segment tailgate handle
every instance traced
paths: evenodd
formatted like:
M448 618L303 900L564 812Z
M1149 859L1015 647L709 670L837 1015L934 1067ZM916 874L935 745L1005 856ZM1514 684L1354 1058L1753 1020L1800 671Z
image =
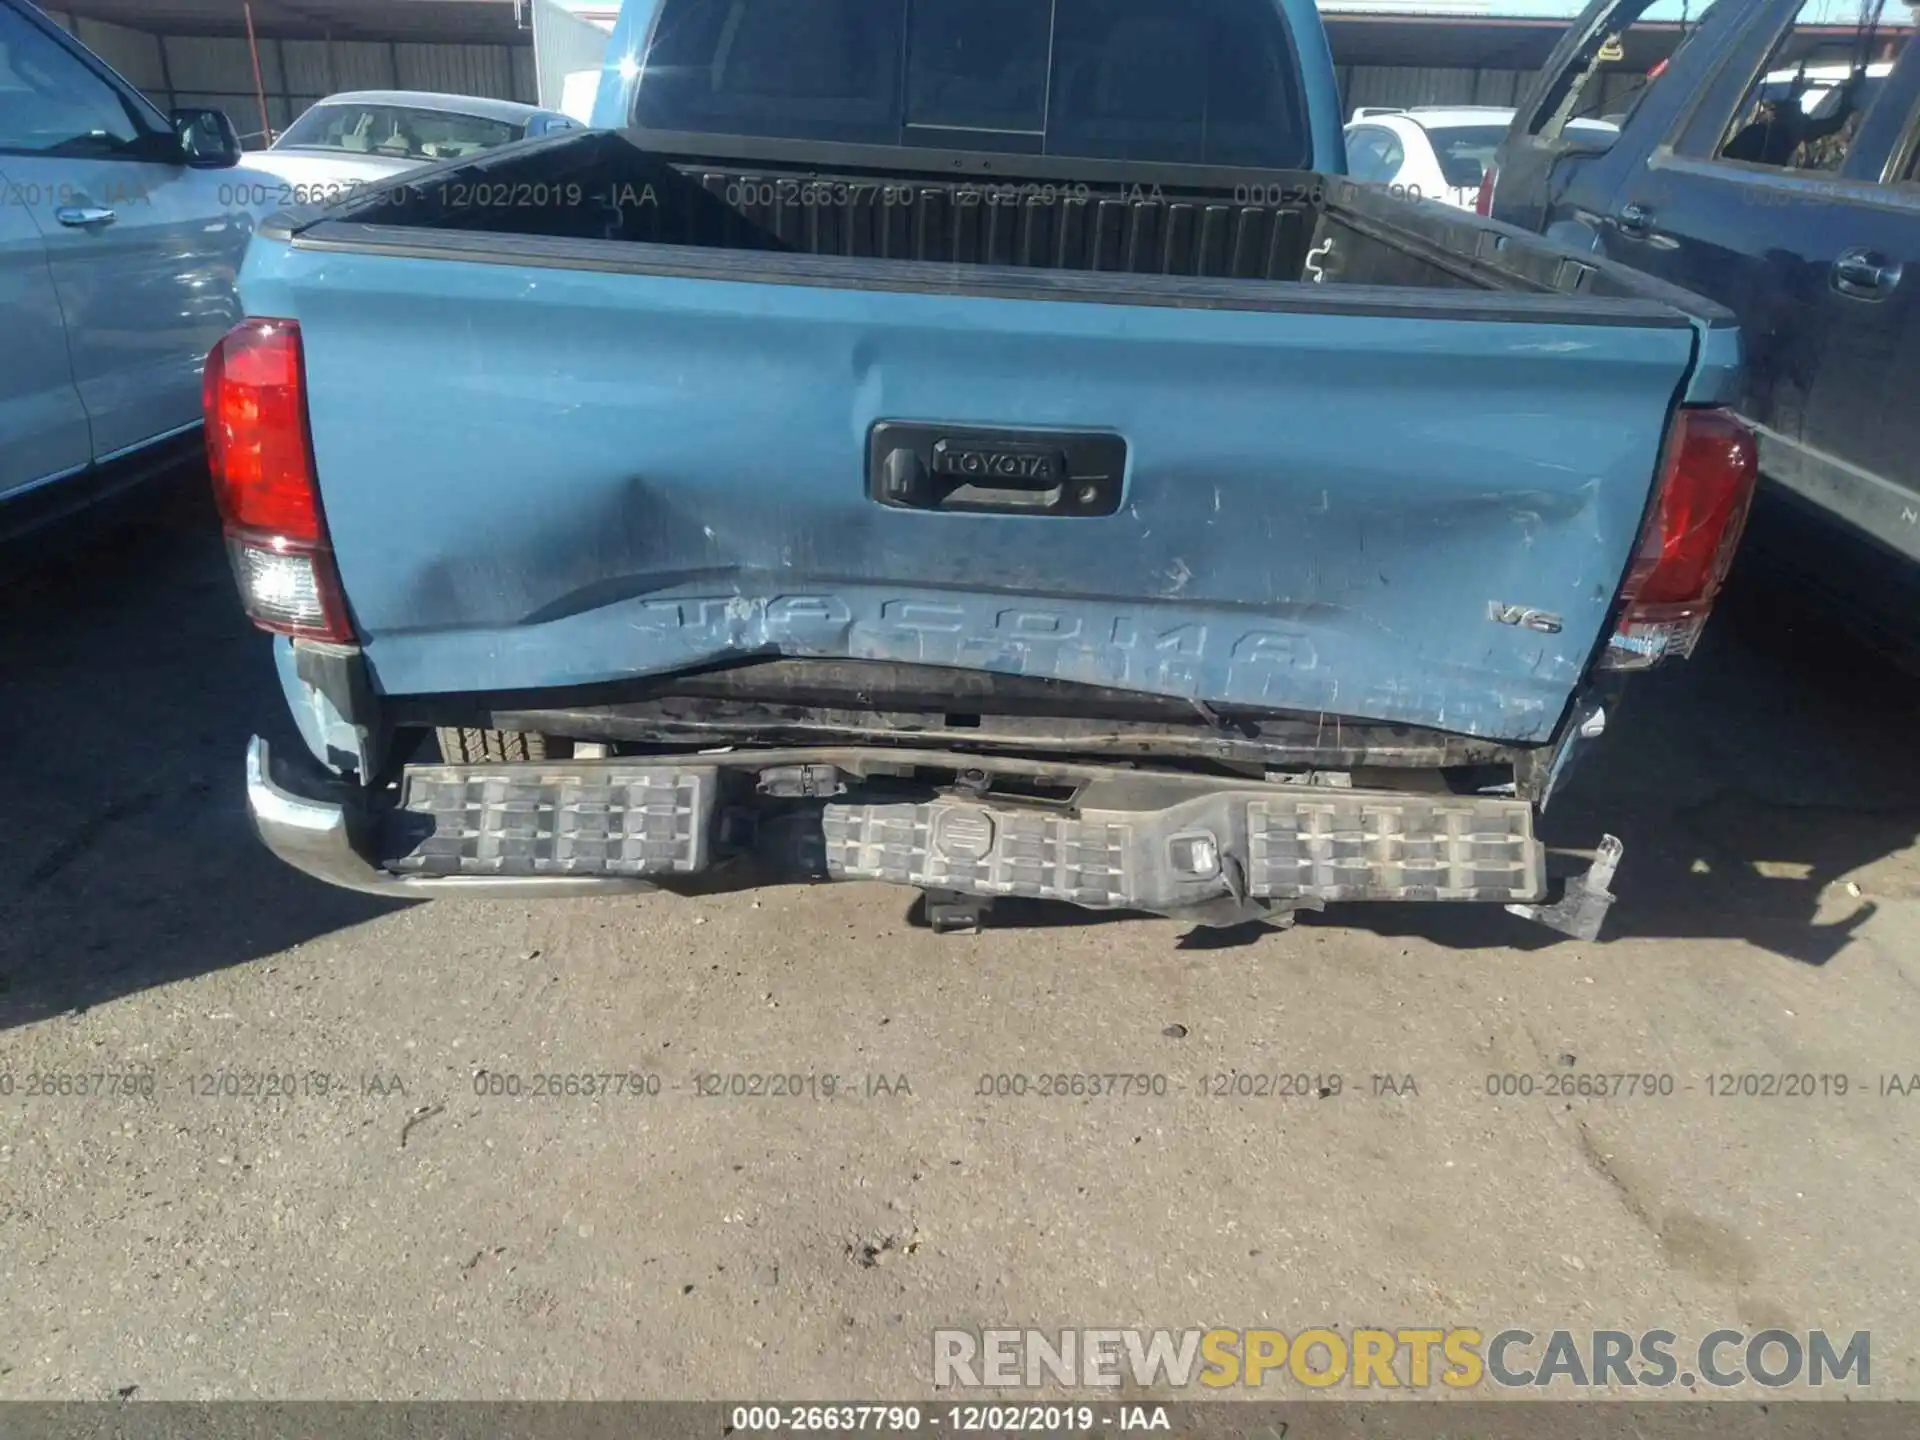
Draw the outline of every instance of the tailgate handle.
M1002 510L1048 511L1057 508L1065 494L1065 459L1056 448L1022 445L985 445L941 439L934 446L930 493L940 496L939 504Z
M869 447L869 496L886 507L926 511L1080 517L1112 514L1118 509L1126 460L1125 440L1102 432L1072 434L948 427L902 422L881 422L873 427Z

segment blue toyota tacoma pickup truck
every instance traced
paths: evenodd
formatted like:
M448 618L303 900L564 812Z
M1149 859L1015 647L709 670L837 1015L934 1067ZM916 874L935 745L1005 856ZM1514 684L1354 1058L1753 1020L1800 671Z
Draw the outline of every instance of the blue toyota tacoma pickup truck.
M1726 312L1658 281L1465 212L1367 190L1342 178L1339 105L1323 30L1307 0L631 0L616 31L596 129L417 171L346 203L263 226L240 279L247 319L210 356L205 379L212 469L244 604L267 631L309 754L248 754L248 800L260 836L281 857L326 881L397 895L540 895L870 878L919 887L934 928L970 928L994 898L1018 895L1227 923L1360 899L1497 902L1590 938L1606 906L1616 840L1555 899L1534 822L1577 746L1600 731L1619 674L1688 653L1729 563L1753 484L1753 440L1721 407L1737 383L1738 334Z

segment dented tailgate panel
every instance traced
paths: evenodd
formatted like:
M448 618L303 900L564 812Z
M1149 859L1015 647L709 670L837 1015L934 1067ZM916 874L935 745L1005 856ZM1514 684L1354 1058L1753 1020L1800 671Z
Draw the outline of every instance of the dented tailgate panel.
M1684 324L1592 323L1592 309L1530 320L1056 303L694 279L256 247L246 292L250 312L297 317L305 335L315 459L346 594L378 685L395 694L541 689L653 674L752 652L897 660L1047 676L1204 700L1395 721L1520 742L1549 739L1600 635L1646 506L1668 415L1691 369L1696 333ZM930 514L880 505L869 493L868 435L880 421L1117 434L1126 444L1121 496L1111 515Z

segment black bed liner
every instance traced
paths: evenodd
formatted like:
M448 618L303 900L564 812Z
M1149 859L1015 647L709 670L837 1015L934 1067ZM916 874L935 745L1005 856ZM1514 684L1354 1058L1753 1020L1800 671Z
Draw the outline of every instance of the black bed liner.
M518 150L481 164L434 168L336 214L367 224L794 254L1155 275L1277 280L1299 279L1310 238L1322 177L1309 173L1259 173L1253 180L1174 183L1064 178L1029 173L935 179L891 169L844 165L765 165L651 151L623 133L595 132L562 145Z
M751 249L755 235L770 234L788 248L810 254L1138 274L1272 280L1298 279L1312 226L1312 211L1303 204L1244 203L1201 195L1168 195L1146 187L1117 192L1039 182L871 181L862 177L830 174L815 178L700 167L690 175L708 193L726 201L730 213L713 234L693 229L672 236L664 212L656 231L639 239Z
M1371 309L1460 304L1463 290L1504 300L1485 319L1529 318L1511 303L1530 296L1596 301L1584 323L1687 324L1681 305L1651 298L1650 283L1481 217L1310 171L1265 171L827 145L629 131L588 131L505 147L484 156L412 172L324 211L275 218L262 229L303 244L480 260L611 268L610 244L645 248L645 270L726 278L1021 295L1042 280L1050 298L1251 308L1321 308L1300 280L1379 289Z

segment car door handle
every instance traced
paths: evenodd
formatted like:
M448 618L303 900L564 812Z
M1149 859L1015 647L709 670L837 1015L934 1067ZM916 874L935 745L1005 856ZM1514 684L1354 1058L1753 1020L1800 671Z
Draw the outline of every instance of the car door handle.
M1652 229L1653 217L1651 210L1637 203L1629 203L1621 207L1615 218L1617 226L1624 232L1636 235L1646 234Z
M1902 267L1865 248L1857 248L1841 253L1832 267L1832 285L1840 292L1857 298L1874 299L1882 298L1899 283Z
M55 212L56 219L64 226L77 228L111 223L117 218L114 209L92 205L69 205L57 208Z

